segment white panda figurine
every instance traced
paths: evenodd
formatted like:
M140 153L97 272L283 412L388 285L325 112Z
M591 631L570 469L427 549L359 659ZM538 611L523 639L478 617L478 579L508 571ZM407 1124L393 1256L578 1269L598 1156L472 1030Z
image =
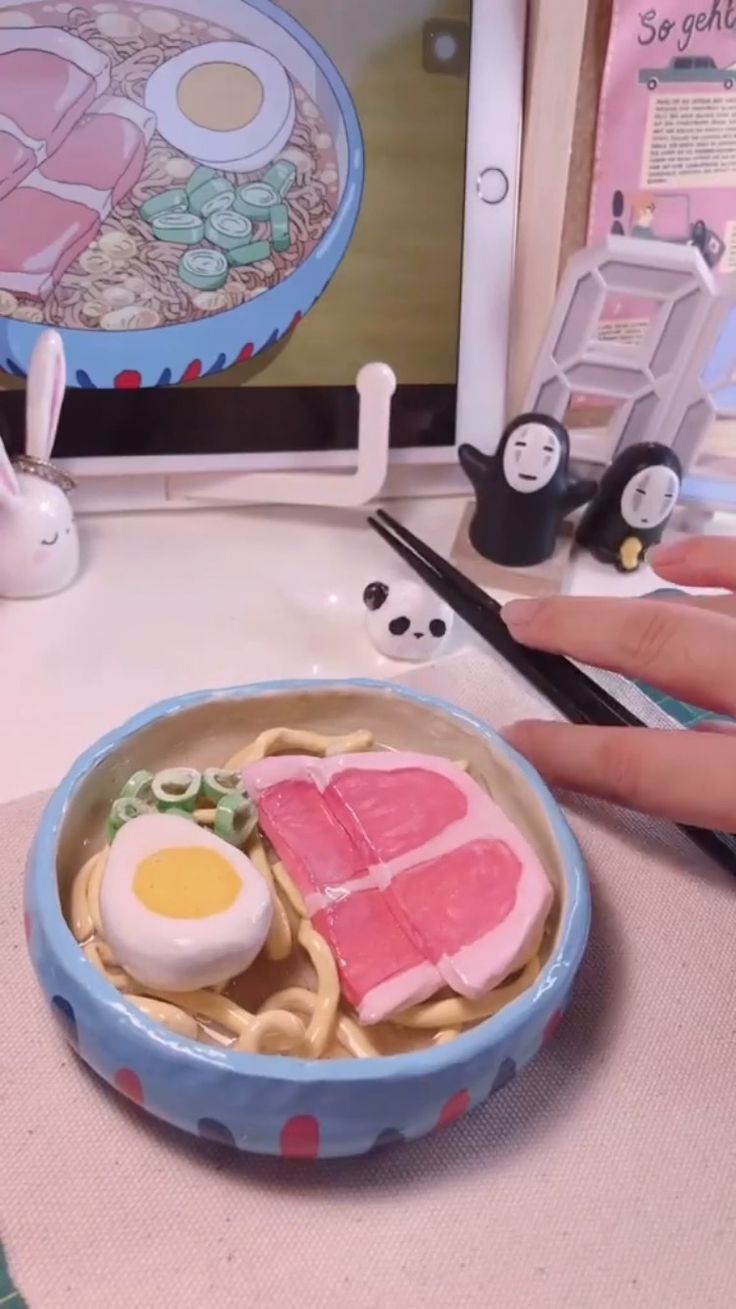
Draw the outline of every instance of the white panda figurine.
M375 648L383 655L393 660L421 662L435 658L444 646L451 632L455 613L421 583L410 579L399 579L389 583L374 581L365 588L363 599L367 611L366 624L369 637Z

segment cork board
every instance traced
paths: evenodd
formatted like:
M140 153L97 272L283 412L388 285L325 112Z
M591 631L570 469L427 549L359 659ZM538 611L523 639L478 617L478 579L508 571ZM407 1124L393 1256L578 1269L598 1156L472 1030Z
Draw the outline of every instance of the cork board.
M608 44L614 0L566 0L563 16L559 0L529 0L526 103L509 375L508 414L519 412L555 298L559 278L569 255L586 243L589 204L595 154L598 109Z
M578 91L570 172L568 183L565 217L558 272L561 273L568 257L586 243L589 203L593 175L598 109L608 44L614 0L589 0L583 54Z
M590 198L594 170L598 111L609 38L614 0L590 0L578 92L572 154L558 272L560 278L568 259L574 252L586 244ZM582 407L568 415L570 428L597 426L605 417L605 412L595 408Z

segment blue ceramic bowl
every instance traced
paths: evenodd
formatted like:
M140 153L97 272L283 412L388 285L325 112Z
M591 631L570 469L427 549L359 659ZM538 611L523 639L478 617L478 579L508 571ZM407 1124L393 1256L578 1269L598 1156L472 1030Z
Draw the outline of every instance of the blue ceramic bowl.
M248 303L201 321L146 330L118 331L63 329L70 386L88 389L165 386L217 374L272 347L309 312L330 282L348 251L361 207L364 179L364 153L362 133L353 100L337 69L317 41L300 24L272 0L206 0L209 20L276 55L291 74L314 92L338 146L339 200L333 223L313 251L287 280ZM45 326L0 317L0 371L25 377L34 346ZM159 8L189 10L188 0L139 0Z
M418 1138L446 1124L508 1083L551 1037L564 1010L586 946L590 917L589 887L581 853L556 802L532 768L484 724L455 707L388 683L369 681L327 682L284 682L197 693L151 707L103 739L80 758L49 801L29 856L25 891L26 929L32 961L51 1010L79 1054L101 1077L156 1116L199 1136L230 1142L246 1152L307 1157L362 1155L381 1143ZM535 845L558 888L559 907L545 965L536 984L496 1016L447 1045L416 1053L373 1059L312 1062L283 1057L234 1053L182 1039L148 1020L97 973L77 946L62 912L73 874L91 851L101 846L110 799L134 769L161 767L184 761L199 767L223 760L264 728L286 724L338 734L367 726L383 746L464 758Z

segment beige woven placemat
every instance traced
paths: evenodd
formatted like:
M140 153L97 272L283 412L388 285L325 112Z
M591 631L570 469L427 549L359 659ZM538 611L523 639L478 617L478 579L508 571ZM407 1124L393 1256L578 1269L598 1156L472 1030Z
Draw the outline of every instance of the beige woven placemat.
M576 806L570 815L590 863L595 892L595 928L575 999L556 1041L526 1073L479 1111L439 1137L360 1161L298 1168L240 1156L158 1126L99 1083L68 1051L47 1014L25 956L20 922L22 864L42 803L38 796L0 809L0 1003L2 1007L0 1227L16 1282L32 1309L272 1309L587 1309L592 1305L622 1309L731 1309L736 1287L736 885L667 831L594 806ZM411 681L501 722L539 707L511 676L484 656L464 657L411 675Z

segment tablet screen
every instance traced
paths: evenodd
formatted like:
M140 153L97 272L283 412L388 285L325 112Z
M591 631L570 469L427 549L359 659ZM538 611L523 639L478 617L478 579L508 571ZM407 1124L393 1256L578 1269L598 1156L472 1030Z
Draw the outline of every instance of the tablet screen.
M458 354L471 0L202 0L90 0L61 4L0 0L0 361L11 374L22 375L39 329L53 325L64 335L71 387L57 452L62 455L189 454L346 446L355 440L354 376L372 358L388 361L400 380L396 443L450 444ZM14 424L20 396L3 406Z

